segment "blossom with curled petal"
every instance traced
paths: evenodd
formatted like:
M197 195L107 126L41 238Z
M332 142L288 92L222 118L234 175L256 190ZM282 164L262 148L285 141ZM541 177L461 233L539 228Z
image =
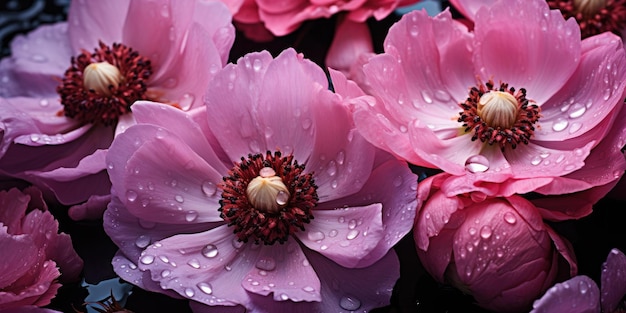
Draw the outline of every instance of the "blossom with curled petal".
M610 32L580 40L580 30L573 19L565 20L558 11L550 10L545 2L539 0L523 1L498 1L489 7L481 7L476 14L474 30L470 32L464 25L452 19L448 10L432 18L424 12L411 12L390 29L384 44L385 53L374 56L365 61L354 78L365 91L377 99L376 104L365 103L355 106L355 125L370 142L414 164L439 169L459 177L472 174L472 183L516 186L509 195L537 190L546 194L570 193L615 182L623 172L623 156L620 150L624 143L626 123L622 111L626 78L626 58L621 39ZM602 168L607 164L599 158L592 160L599 163L591 164L590 153L621 160L615 167ZM597 171L584 182L573 177L583 166ZM621 145L601 144L604 139L614 135ZM560 179L569 176L567 184Z
M0 176L28 181L40 187L49 199L55 199L65 205L81 204L70 211L72 218L100 217L110 197L110 186L104 164L104 155L115 134L121 132L132 123L131 105L137 100L154 100L185 110L201 105L203 92L209 80L226 62L234 37L229 11L222 3L214 1L186 1L172 5L170 0L149 1L139 0L124 0L112 2L90 1L74 1L70 4L68 21L50 25L45 25L24 36L19 36L11 43L12 55L0 61L0 96L4 97L0 103L0 109L5 135L2 142L0 165Z
M534 302L532 313L546 313L561 312L582 313L586 312L593 313L606 312L604 313L623 312L626 310L626 256L619 249L612 249L602 266L601 277L600 279L601 283L600 289L592 279L587 276L583 275L576 276L564 282L556 284L547 291L541 298Z
M543 221L538 209L529 201L518 195L507 197L489 197L482 193L449 189L447 185L451 174L441 173L421 181L418 187L418 198L421 199L414 228L414 235L418 256L427 271L440 283L448 283L473 296L479 306L498 312L528 312L533 301L555 282L556 278L563 275L575 275L577 271L574 253L570 245Z
M0 260L0 269L2 273L0 277L0 312L50 312L50 310L38 309L37 307L48 305L61 286L61 282L68 282L78 279L83 266L83 262L74 250L69 235L62 233L58 233L58 223L47 209L46 205L39 190L33 187L28 187L23 192L17 189L11 189L7 191L0 191L0 252L3 256Z
M403 162L369 144L355 131L345 99L357 96L359 89L347 81L335 84L336 93L329 91L327 77L318 66L289 49L273 59L268 52L252 53L225 67L210 84L205 97L206 108L185 112L147 102L135 104L134 114L138 123L116 137L107 155L109 172L112 182L112 201L104 215L104 228L120 249L113 261L114 268L122 278L145 289L191 299L195 311L248 312L331 312L341 310L367 311L387 303L399 270L397 256L389 249L411 229L416 205L416 177ZM215 138L215 145L206 137Z

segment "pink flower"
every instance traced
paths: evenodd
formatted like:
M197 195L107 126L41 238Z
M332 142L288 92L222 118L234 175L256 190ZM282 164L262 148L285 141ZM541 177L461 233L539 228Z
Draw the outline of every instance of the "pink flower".
M0 164L0 175L26 180L42 188L47 195L66 205L83 204L71 213L74 218L99 217L109 199L109 185L104 164L104 155L114 136L133 123L131 105L137 100L159 101L185 110L201 105L201 95L215 72L225 64L234 38L234 31L228 10L220 2L204 1L189 1L173 6L169 0L150 1L126 0L112 3L96 1L76 1L71 3L68 22L42 26L26 36L16 38L11 45L13 55L0 63L0 95L11 98L0 102L0 111L8 136L4 136L0 152L5 151ZM21 123L18 129L12 128L17 123Z
M558 9L562 14L565 19L575 18L580 26L582 38L586 38L606 31L615 33L617 35L626 36L626 1L620 0L597 1L593 0L548 0L546 1L551 9ZM473 21L479 8L483 6L489 6L494 4L498 0L450 0L451 4L461 12L465 16Z
M223 313L228 307L240 312L245 306L249 312L327 312L341 310L367 311L388 302L391 290L399 274L397 257L389 249L411 229L416 205L416 178L404 163L371 146L354 129L342 95L329 91L326 75L319 67L289 49L274 59L266 52L248 54L220 72L210 84L205 97L206 108L185 112L145 102L136 104L134 112L137 124L115 138L107 157L114 196L104 216L105 230L121 250L112 261L116 272L124 279L146 289L190 299L195 311L216 310ZM336 89L352 97L358 90L339 84ZM210 145L207 137L214 133L218 145Z
M577 270L572 249L569 244L544 223L536 207L521 196L515 195L508 197L487 197L480 192L456 193L442 189L446 186L450 174L443 173L427 178L418 185L418 198L422 199L414 228L414 234L418 255L426 270L438 281L449 283L463 291L471 294L480 306L496 312L527 312L533 301L555 282L559 274L575 275ZM570 267L566 269L560 266L565 259Z
M615 312L623 312L626 308L626 302L624 298L626 295L626 257L622 252L617 249L612 249L609 254L605 263L603 263L601 275L601 291L598 286L589 276L582 275L574 277L564 282L556 284L552 287L538 300L534 302L532 313L546 313L561 312L582 313L587 312L592 313L601 311L606 313Z
M626 58L622 43L616 35L605 33L580 41L580 30L573 19L565 21L558 11L550 11L545 2L538 0L497 2L493 6L480 8L476 15L474 32L468 32L465 26L451 19L448 10L431 19L425 12L410 12L391 28L384 44L385 53L370 58L355 78L365 91L376 97L377 103L355 106L355 124L368 141L416 165L441 169L459 177L473 173L472 183L517 186L506 195L529 192L541 187L549 194L563 194L607 184L619 178L624 167L620 149L625 141L626 116L621 114L626 84ZM585 164L598 170L585 182L588 186L562 184L560 179L581 170ZM607 164L598 157L595 164L589 164L591 151L608 159L622 159L614 168L602 168ZM601 144L608 135L615 135L617 145Z
M50 303L61 285L58 280L60 275L61 282L69 281L77 279L83 267L83 262L73 249L70 237L62 233L58 234L58 223L48 211L40 191L32 186L22 192L17 189L12 189L8 191L0 191L0 245L2 257L0 264L0 291L0 312L17 312L27 306L44 306Z

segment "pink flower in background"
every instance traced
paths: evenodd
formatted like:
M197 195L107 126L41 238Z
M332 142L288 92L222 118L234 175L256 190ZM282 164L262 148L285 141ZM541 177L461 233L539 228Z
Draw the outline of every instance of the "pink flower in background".
M626 122L620 113L626 84L626 59L621 40L613 34L605 33L581 41L579 28L573 19L565 21L558 11L550 11L545 1L527 1L505 1L477 10L474 32L468 32L465 26L451 19L448 10L431 19L425 12L410 12L391 28L384 44L385 53L371 57L354 78L365 91L377 99L376 104L366 103L355 106L355 125L370 142L416 165L437 168L460 177L472 173L472 183L516 186L509 194L529 192L541 187L552 195L580 191L582 187L563 184L557 178L569 175L585 166L592 151L609 159L623 158L619 146L600 144L609 133L618 136L616 142L624 143ZM615 169L597 167L596 180L588 179L591 187L619 179L620 164Z
M58 232L58 223L47 209L40 191L32 186L22 192L17 189L12 189L8 191L0 191L0 245L2 252L0 267L2 273L0 280L0 312L17 312L37 312L32 306L44 306L50 303L61 286L60 282L72 281L78 279L83 266L83 262L73 249L71 240L68 235Z
M626 301L624 297L626 296L626 257L622 252L617 249L612 249L609 254L605 263L603 263L601 275L601 289L599 290L598 286L590 277L583 275L577 276L551 287L541 298L534 303L532 313L550 313L559 312L582 313L587 312L591 313L596 312L603 312L607 313L616 312L624 312L626 309Z
M558 9L562 14L565 19L571 18L575 18L580 26L582 39L584 38L599 34L606 31L615 33L617 35L626 36L626 1L622 0L591 1L577 0L548 0L546 1L551 9ZM450 3L466 17L472 21L474 20L477 12L480 7L493 5L497 0L451 0Z
M426 270L439 282L448 283L473 296L480 306L496 312L527 312L534 299L538 298L559 277L565 275L575 275L577 271L574 254L569 244L544 223L536 207L525 199L517 195L505 198L486 197L481 193L470 193L447 194L439 188L446 185L449 174L443 173L427 178L418 185L418 198L423 199L419 207L414 228L414 235L418 255ZM569 262L569 267L561 266Z
M43 26L27 35L16 38L12 43L12 56L0 62L0 95L9 98L0 102L0 111L6 131L0 151L5 153L0 162L0 172L3 176L25 180L42 188L48 197L56 199L64 205L84 204L70 212L73 218L99 217L109 199L110 186L105 170L104 155L115 133L121 132L132 123L131 106L136 99L157 101L186 110L202 104L201 97L210 79L226 62L230 48L234 40L234 31L227 8L222 3L211 1L187 1L172 6L169 0L150 1L128 0L115 2L75 1L70 6L68 22Z
M254 312L297 312L366 311L388 303L392 288L400 272L396 254L390 250L412 227L416 202L416 179L405 163L373 147L355 131L342 95L329 91L326 75L318 66L289 49L274 59L266 52L249 54L220 72L211 83L205 96L206 110L194 109L187 113L151 103L138 103L133 110L137 123L115 139L107 156L114 197L104 216L105 230L121 250L112 261L116 272L124 279L145 289L194 300L190 303L196 312L228 310ZM345 90L351 98L357 90L339 84L338 90ZM213 134L219 145L213 147L205 137Z

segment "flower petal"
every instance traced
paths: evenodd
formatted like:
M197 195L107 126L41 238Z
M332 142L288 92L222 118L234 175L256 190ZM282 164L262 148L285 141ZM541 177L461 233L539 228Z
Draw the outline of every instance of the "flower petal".
M574 277L564 282L556 284L547 291L541 298L535 301L531 313L545 313L560 312L583 313L600 313L600 305L598 302L600 292L595 282L588 277L583 275Z
M246 290L259 295L266 296L273 292L273 301L285 301L288 299L295 302L302 302L321 301L320 288L320 281L317 275L317 270L312 267L300 246L291 237L284 245L261 246L259 254L254 261L254 265L241 282L242 287Z
M105 2L76 1L71 3L68 16L68 31L71 42L72 55L80 53L83 49L92 52L92 50L98 47L99 41L101 41L108 45L122 41L122 28L126 21L128 16L135 18L136 15L128 14L129 6L132 0L121 0L123 1ZM69 59L67 59L68 65L69 67Z
M144 290L166 294L170 297L175 298L183 298L175 292L171 290L161 288L158 284L151 280L149 271L143 271L139 269L135 261L130 260L122 253L119 250L113 258L112 263L113 269L120 278L137 286Z
M626 276L626 256L619 249L612 249L609 254L606 261L603 265L601 276L601 305L604 312L613 312L618 306L626 294L626 279L623 278Z

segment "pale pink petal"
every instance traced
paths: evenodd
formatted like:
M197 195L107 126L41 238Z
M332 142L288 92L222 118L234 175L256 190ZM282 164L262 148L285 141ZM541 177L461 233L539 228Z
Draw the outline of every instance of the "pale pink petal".
M583 146L575 149L567 150L552 149L533 142L523 146L519 146L515 149L506 148L504 154L511 165L511 169L516 178L531 178L539 176L563 176L583 167L585 160L596 142L592 141Z
M129 213L127 209L122 205L118 197L112 197L112 200L103 216L103 221L104 229L107 234L118 247L125 257L130 259L137 263L141 252L153 243L181 232L182 229L190 231L200 232L217 226L220 224L200 223L181 226L177 224L157 223L140 219ZM142 231L140 233L136 232L138 228Z
M70 58L74 54L70 47L67 33L68 23L58 23L51 25L44 25L26 35L16 37L11 43L12 57L3 60L0 75L3 80L10 81L11 88L0 88L0 93L3 97L16 96L29 96L36 97L56 95L56 88L59 83L59 79L69 66Z
M370 31L366 23L352 21L348 19L344 19L339 22L331 45L327 53L325 60L325 65L343 72L348 73L350 69L355 63L358 56L362 53L370 53L374 52Z
M425 269L438 281L445 281L445 273L454 257L453 249L450 243L454 241L455 234L455 230L445 229L436 236L429 239L429 244L423 249L420 247L417 248L417 253ZM416 242L425 237L419 235L417 232L414 232L414 238ZM459 222L463 222L464 214L460 214L463 218L459 218ZM431 261L423 261L425 260L433 260Z
M583 313L600 313L600 307L599 300L600 292L598 287L594 281L588 277L583 275L574 277L562 283L558 283L546 291L544 295L533 304L533 309L530 313L547 313L560 312Z
M108 45L122 41L122 30L128 16L135 17L132 15L128 15L129 4L133 1L127 0L113 2L105 1L76 1L71 3L68 18L68 23L70 26L68 31L71 42L72 55L80 53L82 49L92 52L98 46L99 40ZM69 65L69 59L65 60Z
M618 306L626 294L626 256L619 249L612 249L609 254L605 263L603 263L601 275L601 290L602 292L600 298L603 312L613 312Z
M535 134L534 140L543 141L561 141L576 137L587 133L613 113L615 106L622 105L623 99L622 92L626 85L626 60L623 45L617 36L607 32L582 41L582 53L579 65L568 83L542 106L542 116L539 122L541 126Z
M382 215L382 205L377 203L368 206L341 208L318 210L314 211L314 220L307 226L305 231L296 233L301 242L309 248L320 253L326 257L343 266L350 268L357 267L358 263L371 252L384 237Z
M475 20L474 61L476 68L481 69L481 80L493 78L496 83L502 81L517 89L526 88L528 97L536 101L540 106L544 103L569 80L580 60L580 30L574 18L566 21L558 10L550 11L545 1L501 1L488 8L484 7L477 12Z
M285 244L281 245L261 246L256 259L250 258L254 265L241 282L241 286L246 290L253 293L264 296L272 294L274 301L284 301L288 299L291 301L301 302L321 301L320 288L320 281L317 274L318 270L312 267L307 257L303 252L299 244L291 238Z
M466 0L450 0L450 3L462 14L469 19L473 21L475 18L476 13L480 7L485 6L490 6L498 0L484 0L480 1Z
M112 261L112 266L117 275L122 279L139 287L144 290L166 294L168 296L174 298L183 298L173 291L162 289L158 284L151 280L150 276L150 272L146 271L145 272L140 270L137 265L137 261L131 261L127 258L118 250Z
M145 141L133 152L125 163L121 164L119 171L110 171L110 176L124 175L122 184L116 186L122 200L130 212L143 219L159 222L170 223L197 223L222 221L217 210L220 206L218 202L221 194L217 192L217 186L221 181L223 174L216 171L188 146L181 142L180 137L166 130L150 125L137 125L142 127L132 127L119 137L123 136L132 142L146 138L146 134L150 134L151 139ZM109 154L116 154L118 150L110 150Z
M194 16L193 18L194 22L200 25L211 37L221 58L221 64L224 65L227 63L230 51L235 39L235 30L231 22L232 18L233 6L241 5L242 0L223 0L221 1L196 1L196 5L193 11Z
M247 304L249 295L241 286L246 283L244 279L251 269L255 267L255 262L260 252L259 246L255 247L253 243L244 244L238 241L230 228L225 225L205 232L190 234L181 234L161 240L147 248L140 258L138 264L140 269L150 271L152 279L158 282L165 289L172 289L184 297L213 306L218 298L223 305Z

